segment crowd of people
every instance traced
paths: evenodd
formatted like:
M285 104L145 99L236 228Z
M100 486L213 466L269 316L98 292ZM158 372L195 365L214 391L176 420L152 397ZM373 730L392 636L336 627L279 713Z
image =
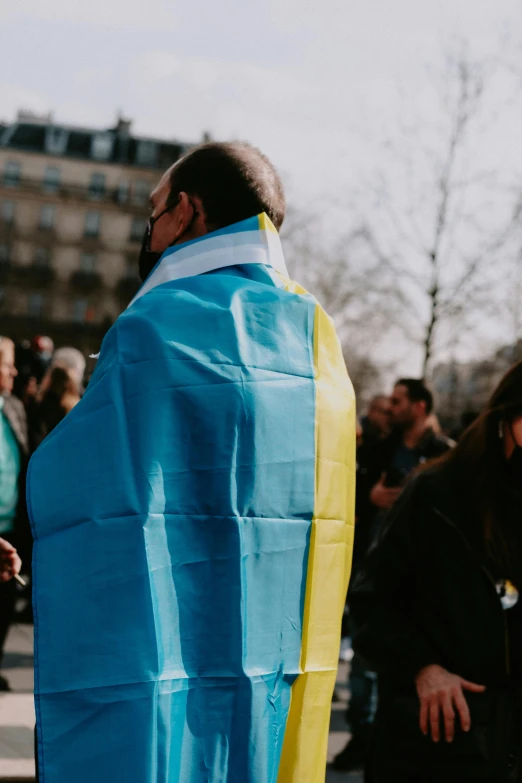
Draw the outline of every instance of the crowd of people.
M349 679L350 697L347 717L352 737L333 762L334 768L345 771L365 767L367 782L382 783L389 781L519 781L522 738L522 603L518 600L522 582L522 529L520 523L522 475L522 363L513 367L496 389L484 411L455 442L443 436L433 410L433 395L422 380L399 378L390 396L375 396L359 426L356 518L354 560L348 598L349 631L354 649Z
M17 345L8 337L0 336L0 534L1 538L0 555L11 563L11 553L14 548L22 560L25 572L30 575L32 540L26 505L25 481L28 462L32 453L81 398L86 361L80 351L71 347L54 348L53 340L45 336L37 336L30 342ZM0 577L0 663L7 634L15 613L17 597L21 598L20 620L31 621L30 583L20 592L14 580ZM9 681L0 675L0 692L9 690Z

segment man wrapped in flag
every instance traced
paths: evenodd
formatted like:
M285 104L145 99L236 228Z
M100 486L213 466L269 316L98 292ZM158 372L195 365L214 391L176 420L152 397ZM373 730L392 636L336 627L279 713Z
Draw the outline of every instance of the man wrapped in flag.
M151 196L151 216L139 261L143 287L104 338L98 365L82 401L42 444L29 464L28 497L34 536L37 744L41 783L315 783L324 780L330 704L336 673L341 618L351 563L354 489L355 414L353 393L332 322L311 295L289 280L278 235L285 209L282 182L266 157L248 145L211 143L191 151L165 174Z

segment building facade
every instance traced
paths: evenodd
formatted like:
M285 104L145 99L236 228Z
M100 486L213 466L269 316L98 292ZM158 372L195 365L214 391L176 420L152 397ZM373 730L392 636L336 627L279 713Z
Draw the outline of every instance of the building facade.
M128 303L140 285L137 275L139 250L147 222L149 194L162 172L178 159L189 146L181 143L132 136L130 122L120 119L114 128L95 130L55 124L51 118L19 113L17 121L0 127L0 333L18 340L29 339L38 334L48 334L59 344L73 345L86 352L97 351L104 333Z

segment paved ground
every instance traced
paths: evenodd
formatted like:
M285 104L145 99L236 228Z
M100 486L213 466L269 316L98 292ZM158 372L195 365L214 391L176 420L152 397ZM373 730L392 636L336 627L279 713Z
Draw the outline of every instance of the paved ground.
M34 778L33 738L34 714L32 691L33 687L33 649L32 626L24 625L17 625L12 628L7 641L3 672L9 680L13 689L13 693L0 695L0 781L27 781ZM347 670L346 664L340 664L338 692L343 701L333 704L330 734L329 753L330 758L342 748L348 736L344 719L347 692L345 687ZM362 783L362 775L356 774L337 773L328 771L325 783Z
M13 627L7 641L3 672L7 676L14 693L0 694L0 779L21 777L31 779L34 775L33 740L34 719L33 696L33 641L32 626L20 625Z

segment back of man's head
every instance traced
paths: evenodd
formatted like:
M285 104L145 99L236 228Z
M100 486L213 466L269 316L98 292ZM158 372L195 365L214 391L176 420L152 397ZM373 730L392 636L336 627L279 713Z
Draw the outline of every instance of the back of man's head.
M256 148L244 142L211 142L193 149L171 169L171 189L166 206L174 206L177 202L179 192L185 192L190 196L197 196L202 202L208 231L213 231L265 212L279 231L285 215L285 199L283 187L278 173L267 157Z
M410 402L414 403L419 402L424 402L426 415L429 415L433 409L433 395L423 379L402 378L396 381L395 386L402 386L406 388Z

